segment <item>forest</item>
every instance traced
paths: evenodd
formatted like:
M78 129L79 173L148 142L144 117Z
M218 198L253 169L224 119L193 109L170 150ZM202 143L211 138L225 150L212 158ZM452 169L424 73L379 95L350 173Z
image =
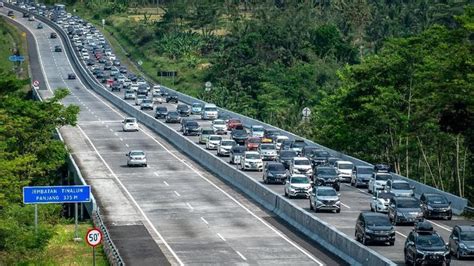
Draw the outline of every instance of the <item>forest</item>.
M248 0L170 0L114 1L100 0L80 1L68 0L75 12L97 23L106 18L106 31L114 36L132 61L143 60L142 70L152 78L181 91L293 132L329 147L374 163L389 162L398 173L472 200L474 196L473 134L474 116L473 47L474 9L470 1L454 0L357 0L353 1L335 0L264 1ZM156 76L157 70L176 70L180 73L176 80L163 80ZM313 110L310 120L303 123L300 112L305 106ZM212 93L206 93L202 87L207 80L213 83Z

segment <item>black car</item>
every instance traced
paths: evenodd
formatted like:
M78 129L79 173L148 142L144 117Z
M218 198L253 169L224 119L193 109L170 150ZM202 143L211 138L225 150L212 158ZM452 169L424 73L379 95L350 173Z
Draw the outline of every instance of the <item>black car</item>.
M413 230L409 234L404 245L404 259L406 265L449 265L451 261L451 256L449 250L441 236L436 232L434 230L432 226L428 221L417 223Z
M58 45L56 45L54 49L55 52L62 52L62 47Z
M193 121L186 121L183 127L183 135L187 135L185 136L192 135L199 135L200 131L200 127L198 123L199 122Z
M86 61L86 65L89 66L93 66L95 64L95 60L94 59L90 59Z
M330 156L329 152L328 152L324 150L321 149L314 151L311 157L311 161L314 168L315 167L321 165L327 164L328 160L328 159Z
M317 166L315 172L314 179L314 183L318 186L328 186L332 187L337 191L341 190L340 189L340 184L337 172L335 168L336 167L328 166Z
M143 95L147 96L148 94L148 90L146 86L139 86L137 90L137 95Z
M452 219L452 213L451 204L446 198L446 197L440 194L432 193L423 193L420 198L421 206L423 213L425 218L444 218L450 220Z
M290 150L291 143L294 141L290 140L284 140L280 145L279 153L280 152Z
M104 65L104 70L111 70L112 69L112 65L108 62L107 61Z
M283 164L286 169L289 169L293 158L298 156L296 152L294 151L288 150L284 150L279 152L279 162Z
M336 161L339 161L340 159L341 158L333 157L328 157L327 160L326 165L335 166Z
M170 102L174 103L178 103L178 96L173 94L169 94L171 95L167 95L166 98L166 103L170 103Z
M156 106L155 113L155 118L166 118L166 117L168 113L167 107L162 106L158 106L157 108Z
M73 73L69 73L68 75L68 79L71 80L72 80L76 79L76 75Z
M244 129L234 129L231 133L231 138L237 142L239 144L244 144L248 137L248 134L246 130Z
M278 130L274 129L265 129L264 132L264 138L272 139L273 140L276 136L280 135L280 132Z
M179 114L181 117L186 116L186 117L190 115L191 111L190 107L188 105L184 104L178 104L176 109Z
M374 171L377 172L391 172L391 168L390 165L382 163L378 163L380 164L375 164L374 167Z
M449 238L449 247L450 253L455 255L458 260L468 257L470 258L474 258L474 225L455 225L453 229Z
M237 145L233 147L232 148L230 151L230 163L233 164L239 164L241 163L241 159L243 155L246 150L246 147Z
M111 91L114 92L112 91L116 91L120 92L122 87L122 85L120 83L116 82L114 82L111 86Z
M308 146L308 145L304 140L298 139L296 140L295 140L291 143L290 148L291 149L295 151L300 155L304 147Z
M10 17L14 17L14 12L10 10L9 12L8 10L7 16Z
M23 12L22 18L23 17L24 18L28 18L29 16L30 15L26 12Z
M282 163L276 162L271 162L273 163L269 163L265 164L263 172L263 181L265 184L272 183L278 183L285 184L285 182L288 176L288 173L285 167Z
M423 220L423 213L421 209L419 200L413 197L393 197L390 201L388 208L388 214L389 218L392 222L395 225L403 223L411 223L413 224Z
M52 39L56 39L57 38L57 34L55 32L51 32L53 33L50 33L50 38Z
M395 242L395 231L394 227L390 222L387 215L381 213L367 212L361 212L358 217L355 228L355 239L365 245L367 245L370 243L389 243L389 245L393 246Z
M302 148L301 156L302 156L306 157L311 160L313 156L314 152L315 152L320 149L319 148L315 146L306 146Z
M171 111L173 112L168 112L168 113L165 118L165 122L168 123L179 123L180 119L180 118L179 114L175 111Z

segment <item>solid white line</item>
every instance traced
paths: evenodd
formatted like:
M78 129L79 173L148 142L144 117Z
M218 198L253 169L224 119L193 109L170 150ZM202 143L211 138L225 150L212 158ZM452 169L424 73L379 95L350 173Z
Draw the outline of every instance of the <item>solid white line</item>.
M176 191L173 192L179 197L182 196Z
M210 224L202 217L200 217L201 220L208 225Z
M184 265L183 263L178 257L155 227L144 212L139 205L135 200L131 194L123 184L98 151L97 149L89 137L82 129L78 124L77 127L88 141L91 145L101 160L110 172L112 175L122 188L130 199L135 205L136 207L143 216L147 222L153 230L158 236L168 249L180 265Z
M124 145L127 147L129 147L129 145L127 144Z
M217 234L223 241L227 241L226 240L221 234L217 233Z
M191 210L195 210L194 209L190 204L191 203L186 203L186 204Z
M247 261L246 257L245 257L238 251L235 252L245 261Z
M109 128L110 132L113 132L113 129Z
M402 233L401 233L398 231L395 232L405 238L407 238L407 236Z
M452 228L450 228L435 222L431 220L428 220L429 222L449 232L453 231L452 230Z
M158 176L158 173L156 172L153 173L155 174L153 175Z
M347 205L341 202L341 205L349 209L350 209L352 208Z
M120 141L123 141L123 138L120 138Z
M162 182L167 186L169 186L169 184L165 181Z

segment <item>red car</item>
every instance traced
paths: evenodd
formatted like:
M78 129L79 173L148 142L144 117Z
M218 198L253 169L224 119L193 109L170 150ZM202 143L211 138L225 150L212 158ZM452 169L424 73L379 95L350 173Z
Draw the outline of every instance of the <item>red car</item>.
M242 122L238 119L232 118L228 120L227 121L227 130L230 131L231 131L236 128L240 126L243 126Z
M245 146L248 151L255 150L257 150L259 146L261 143L261 139L258 137L250 137L252 138L248 138L245 143Z

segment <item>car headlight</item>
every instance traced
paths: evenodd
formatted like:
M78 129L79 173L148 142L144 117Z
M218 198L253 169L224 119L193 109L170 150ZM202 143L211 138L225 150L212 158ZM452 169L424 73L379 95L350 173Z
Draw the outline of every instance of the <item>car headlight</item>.
M467 246L463 243L459 243L459 248L463 249L467 249Z
M428 208L427 206L428 210L433 210L433 207L429 205L428 204Z
M269 177L273 177L274 176L273 173L271 173L271 172L266 175Z
M403 218L404 214L400 212L395 213L398 215L396 216L402 216Z
M293 190L297 188L291 185L290 188L291 189Z
M365 231L367 233L373 233L374 231L370 229L366 228Z

